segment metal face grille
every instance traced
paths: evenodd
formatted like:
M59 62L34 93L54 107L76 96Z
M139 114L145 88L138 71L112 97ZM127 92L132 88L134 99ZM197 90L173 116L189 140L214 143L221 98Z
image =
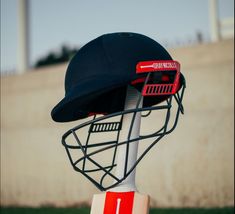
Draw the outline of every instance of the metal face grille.
M96 118L92 120L79 125L71 129L62 136L62 141L67 153L71 164L76 171L83 174L88 179L100 190L104 191L114 187L126 179L150 149L166 135L172 132L176 127L180 113L183 113L182 99L184 91L184 87L183 86L181 94L177 94L168 98L165 104L157 106L147 107L139 109L137 108L111 114ZM162 126L158 127L146 135L142 135L135 139L127 139L124 141L119 142L119 134L122 127L122 120L113 122L101 122L107 119L109 120L117 116L121 116L125 114L136 114L137 112L152 111L157 110L165 110L166 114ZM119 147L123 146L127 147L128 145L137 141L144 142L146 139L152 139L143 151L138 156L137 160L131 169L126 171L122 178L120 178L115 175L116 165L116 153ZM173 97L178 106L176 113L170 126L168 125L169 121ZM106 131L108 135L113 135L112 140L108 140L104 142L97 142L100 140L96 137L99 133L105 134ZM85 140L79 135L79 131L87 128L88 134ZM109 157L106 162L102 162L101 160ZM126 153L126 158L128 161L128 153ZM131 129L126 131L131 132Z

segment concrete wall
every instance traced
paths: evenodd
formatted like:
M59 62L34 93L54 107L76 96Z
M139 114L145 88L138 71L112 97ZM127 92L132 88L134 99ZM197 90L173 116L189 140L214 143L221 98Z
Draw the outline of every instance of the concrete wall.
M148 193L151 197L151 205L163 207L202 206L224 206L233 205L234 201L234 145L233 141L234 117L234 90L233 40L229 40L214 44L209 44L192 47L169 50L174 58L181 62L183 72L187 81L187 88L184 101L185 105L185 115L181 117L177 129L159 143L141 163L137 171L137 185L140 192ZM2 77L1 82L1 205L38 206L70 206L85 203L90 203L93 193L99 192L86 178L74 171L70 165L64 150L60 142L60 138L65 131L78 123L56 124L50 119L50 112L52 108L64 95L63 87L64 73L67 65L63 64L35 71L19 76Z

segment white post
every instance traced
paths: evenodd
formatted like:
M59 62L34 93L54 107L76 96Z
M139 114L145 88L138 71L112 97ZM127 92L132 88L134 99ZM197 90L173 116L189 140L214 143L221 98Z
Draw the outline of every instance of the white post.
M209 0L209 10L210 22L211 34L211 38L212 42L216 42L220 40L220 30L218 14L217 1L218 0Z
M121 192L136 191L135 178L135 168L130 175L121 183L117 186L110 190L109 191L117 192ZM120 146L119 146L117 158L117 162L116 175L119 178L123 178L125 166L127 147L125 143L124 145ZM128 87L127 92L125 103L125 110L130 109L135 109L137 104L140 92L138 92L135 88L131 87ZM122 128L119 139L119 142L123 142L123 141L127 140L130 127L132 119L133 113L129 114L125 114L123 117ZM129 170L133 165L136 161L138 152L138 141L137 141L129 143L129 148L128 156L127 173ZM136 115L132 130L130 137L130 139L133 139L139 137L140 127L141 118L141 114L139 111ZM140 109L142 106L142 98L139 106Z
M29 18L29 1L27 0L18 0L18 58L18 64L17 73L21 74L28 70L29 66Z

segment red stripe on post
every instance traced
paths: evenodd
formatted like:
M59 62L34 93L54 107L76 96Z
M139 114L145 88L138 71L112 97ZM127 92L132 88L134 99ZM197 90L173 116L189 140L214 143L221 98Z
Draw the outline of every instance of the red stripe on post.
M104 210L103 214L132 214L133 205L134 199L134 192L107 192L106 194L105 201Z

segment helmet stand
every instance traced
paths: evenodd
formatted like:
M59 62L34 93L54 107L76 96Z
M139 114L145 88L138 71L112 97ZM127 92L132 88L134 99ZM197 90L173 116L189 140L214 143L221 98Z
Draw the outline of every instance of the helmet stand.
M130 213L139 214L147 214L149 209L149 195L138 194L136 186L135 181L136 168L134 168L128 176L123 181L113 188L109 189L109 191L105 193L101 194L95 194L93 198L91 210L91 214L117 214L121 213L132 214ZM139 141L136 141L129 144L128 143L120 146L117 156L116 177L120 179L124 177L124 176L133 166L136 163L138 151L138 145ZM135 112L131 114L127 114L123 116L122 126L122 130L120 133L119 141L121 142L127 140L139 138L141 119L141 112ZM139 101L139 97L140 92L132 87L128 86L126 96L124 109L127 110L129 109L142 108L143 97Z
M137 159L138 149L138 145L139 141L135 141L130 144L126 144L119 147L117 159L116 175L119 179L123 178L124 174L134 165ZM141 120L141 113L139 112L123 115L122 130L120 133L119 141L121 142L126 140L138 138L139 137ZM136 167L126 179L119 184L115 187L109 190L115 192L121 192L136 191L135 178L135 173ZM135 109L139 96L139 92L135 88L128 86L127 91L124 110ZM143 99L141 98L140 102L138 107L141 108ZM131 127L132 120L134 120L132 127ZM129 134L128 130L131 129Z

